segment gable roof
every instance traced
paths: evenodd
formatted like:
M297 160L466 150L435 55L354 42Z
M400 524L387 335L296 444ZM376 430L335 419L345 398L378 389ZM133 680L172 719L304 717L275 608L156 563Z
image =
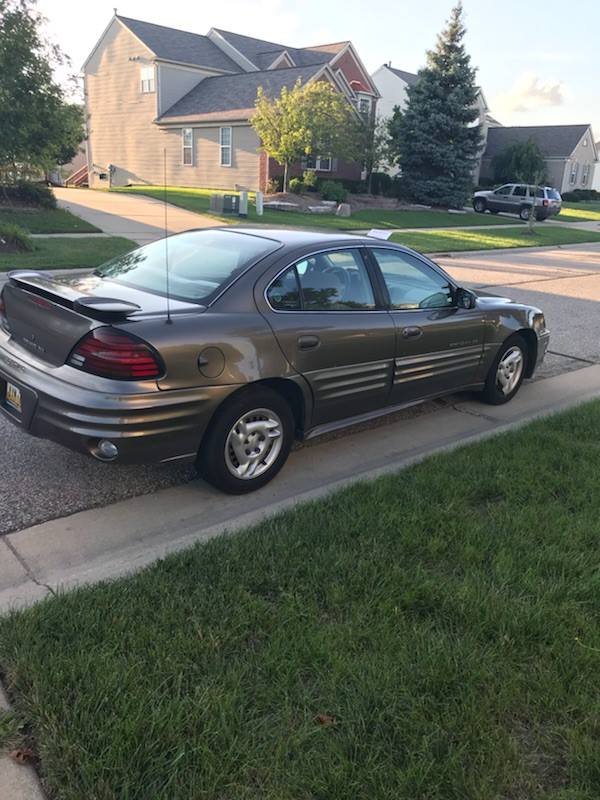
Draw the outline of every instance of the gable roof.
M216 32L248 60L261 70L266 69L275 59L278 54L286 51L298 67L327 63L332 57L332 53L316 48L296 48L215 28Z
M417 79L417 75L409 72L391 67L391 65L386 64L383 66L410 86L412 86L416 83Z
M590 127L588 123L578 125L524 126L502 127L493 127L489 129L486 149L483 156L492 158L508 147L516 143L524 143L531 138L535 141L546 158L566 158L570 156L583 136Z
M205 78L165 112L157 121L163 123L181 121L201 121L215 119L238 119L247 118L254 110L258 87L262 86L264 92L269 96L279 95L283 87L291 88L299 78L303 84L323 71L321 65L313 65L306 67L295 67L218 76Z
M206 36L179 30L118 15L117 18L160 59L231 72L240 72L240 67Z

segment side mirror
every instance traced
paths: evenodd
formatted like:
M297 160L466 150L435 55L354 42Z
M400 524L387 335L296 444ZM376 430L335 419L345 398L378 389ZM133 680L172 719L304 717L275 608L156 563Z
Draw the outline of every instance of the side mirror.
M474 293L464 288L460 287L456 289L456 303L459 308L470 309L475 308L477 299Z

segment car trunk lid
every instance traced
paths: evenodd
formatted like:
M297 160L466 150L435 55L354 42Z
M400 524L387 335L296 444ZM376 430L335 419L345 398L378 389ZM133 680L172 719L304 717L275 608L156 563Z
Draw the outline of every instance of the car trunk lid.
M56 366L64 364L73 348L90 330L101 325L123 322L135 317L146 317L150 315L166 315L165 297L160 297L93 276L62 279L56 279L41 273L22 271L9 273L9 281L3 291L4 313L12 340L46 363ZM200 305L173 301L171 313L175 314L192 309L197 312L205 309Z

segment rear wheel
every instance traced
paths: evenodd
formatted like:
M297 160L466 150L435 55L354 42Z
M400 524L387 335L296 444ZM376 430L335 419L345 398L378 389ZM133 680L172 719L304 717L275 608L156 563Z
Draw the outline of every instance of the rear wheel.
M201 475L215 487L228 493L237 494L248 493L265 485L278 473L287 459L294 436L294 421L292 412L287 402L276 392L266 387L255 387L241 392L225 402L214 418L203 440L198 457L198 465Z
M489 404L498 405L508 402L515 396L521 385L524 375L528 355L527 346L522 336L516 335L506 340L500 349L488 373L482 395L482 399Z
M484 213L487 206L486 201L482 198L476 198L473 202L473 207L476 213Z
M527 206L523 206L520 211L519 215L522 220L524 221L528 221L530 217L531 211L531 207Z

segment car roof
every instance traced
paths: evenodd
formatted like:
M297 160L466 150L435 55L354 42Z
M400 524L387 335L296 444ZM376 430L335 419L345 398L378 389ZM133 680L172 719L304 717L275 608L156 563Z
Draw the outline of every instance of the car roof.
M292 228L270 228L262 225L254 227L249 225L245 226L224 227L224 229L234 233L236 232L277 241L285 245L298 246L309 246L333 243L348 242L354 244L368 244L374 240L364 235L351 234L341 231L329 231L304 229L300 230Z

